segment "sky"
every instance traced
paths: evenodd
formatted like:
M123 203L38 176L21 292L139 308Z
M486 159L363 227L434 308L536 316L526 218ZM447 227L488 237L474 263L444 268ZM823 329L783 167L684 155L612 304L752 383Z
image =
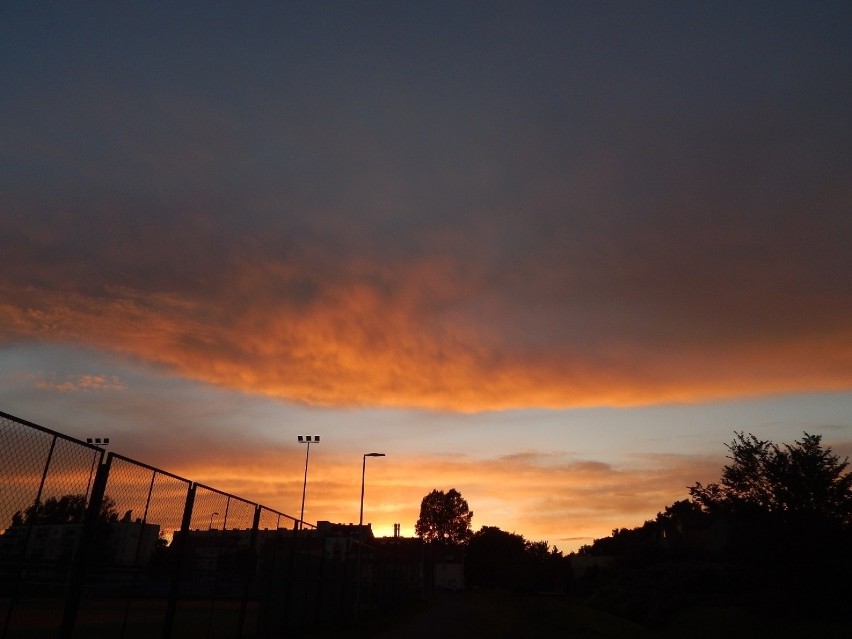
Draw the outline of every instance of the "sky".
M365 518L378 534L413 534L421 498L434 489L459 489L474 512L473 527L494 526L570 551L619 527L635 527L687 493L689 484L717 480L735 430L785 443L816 432L842 456L852 451L852 9L847 2L105 2L34 2L0 3L0 410L77 437L110 436L110 450L293 514L299 514L306 452L297 435L321 435L311 450L305 520L357 521L363 453L384 452L367 460Z

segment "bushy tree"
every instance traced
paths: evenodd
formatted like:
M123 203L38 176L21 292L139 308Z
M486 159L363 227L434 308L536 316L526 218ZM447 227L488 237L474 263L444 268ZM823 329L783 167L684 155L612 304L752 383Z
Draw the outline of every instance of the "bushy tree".
M846 575L852 567L852 474L847 472L848 458L842 459L822 444L820 436L805 433L802 439L790 444L779 445L739 432L728 446L730 463L724 465L720 481L706 486L697 483L689 489L693 499L708 515L726 520L732 528L730 551L748 571L748 580L771 594L771 598L786 609L819 610L825 613L836 608L848 599L849 588L838 588L842 575Z
M632 529L624 528L613 529L610 536L594 540L591 545L584 545L579 549L578 554L583 555L606 556L620 556L633 555L645 552L649 549L659 549L659 539L661 532L661 527L659 523L654 521L646 521L643 525Z
M746 596L760 609L826 616L845 610L851 592L846 577L852 570L852 477L847 462L822 445L821 436L805 433L801 441L778 445L738 431L728 447L730 461L723 467L720 480L707 485L696 483L689 488L691 500L678 500L638 528L613 530L612 535L581 548L579 554L616 556L602 582L600 572L588 572L583 578L596 585L595 604L643 622L691 602L706 594L738 603Z
M815 518L849 525L852 512L852 473L846 472L848 458L842 460L821 444L821 436L805 433L802 440L780 446L739 432L728 446L730 463L724 466L720 482L704 486L699 482L688 489L692 497L706 512L725 514L740 517L770 515L787 518Z
M468 540L472 534L471 525L473 513L469 508L468 504L458 491L453 488L446 492L435 489L424 497L421 503L420 515L415 525L415 533L426 542L440 542L452 544L461 544Z
M473 535L468 544L465 560L466 581L471 586L487 587L519 588L523 579L523 569L525 549L525 541L523 536L501 530L496 527L484 526Z
M500 588L523 592L550 591L564 591L570 578L570 562L556 547L550 548L547 541L530 542L521 535L507 532L496 527L484 526L469 539L466 551L465 564L466 583L471 587Z

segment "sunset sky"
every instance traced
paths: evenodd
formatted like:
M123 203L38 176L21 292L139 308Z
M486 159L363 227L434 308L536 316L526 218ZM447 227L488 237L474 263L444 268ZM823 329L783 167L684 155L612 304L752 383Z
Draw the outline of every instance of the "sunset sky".
M298 516L306 454L296 435L322 435L311 451L306 520L358 521L362 453L379 450L388 456L368 460L365 517L379 534L390 534L396 521L412 536L421 498L433 489L459 489L474 512L473 527L496 526L571 551L614 528L638 525L687 493L686 485L717 479L732 433L742 430L782 443L816 432L841 454L852 454L852 8L847 2L3 2L0 17L0 410L74 436L110 436L111 450Z

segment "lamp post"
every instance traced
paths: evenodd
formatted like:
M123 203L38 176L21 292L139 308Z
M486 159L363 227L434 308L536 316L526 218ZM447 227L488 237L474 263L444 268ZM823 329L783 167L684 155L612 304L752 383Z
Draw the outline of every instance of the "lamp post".
M362 476L359 523L357 544L356 571L357 576L355 598L355 614L356 618L360 616L361 584L363 577L361 570L363 539L363 513L364 503L365 481L366 457L384 457L385 453L371 452L363 455L362 464Z
M303 443L307 444L303 488L300 516L298 526L300 530L303 526L304 510L306 491L307 476L308 472L309 452L311 443L320 443L320 435L311 436L309 435L305 436L299 435L298 438L299 443Z
M208 527L208 531L212 530L212 524L213 518L214 516L218 516L220 514L217 512L212 512L210 516L210 519Z
M371 452L363 455L362 470L362 477L361 494L359 524L359 536L360 534L360 528L363 524L364 494L365 490L365 480L366 458L369 457L384 457L385 453Z

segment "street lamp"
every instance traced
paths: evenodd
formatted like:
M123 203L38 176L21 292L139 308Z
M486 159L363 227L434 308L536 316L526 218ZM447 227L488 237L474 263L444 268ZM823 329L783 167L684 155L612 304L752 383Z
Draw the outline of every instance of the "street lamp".
M357 576L355 598L355 614L357 618L360 614L360 601L361 583L363 576L361 572L362 549L364 540L363 533L363 513L364 503L365 481L366 457L384 457L385 453L371 452L363 455L362 464L362 476L361 493L359 523L356 564L357 565L356 572Z
M364 489L365 491L365 480L366 458L369 457L384 457L385 453L371 452L363 455L362 470L362 474L361 497L360 506L359 527L363 525ZM360 534L360 528L359 530L359 536Z
M306 491L307 476L308 472L309 452L311 443L320 443L320 435L311 436L309 435L305 436L299 435L298 438L299 443L303 443L307 444L303 488L301 507L299 522L299 529L303 527L304 510Z
M208 527L208 531L212 530L212 524L213 518L214 516L218 516L220 514L217 512L212 512L210 516L210 519Z

